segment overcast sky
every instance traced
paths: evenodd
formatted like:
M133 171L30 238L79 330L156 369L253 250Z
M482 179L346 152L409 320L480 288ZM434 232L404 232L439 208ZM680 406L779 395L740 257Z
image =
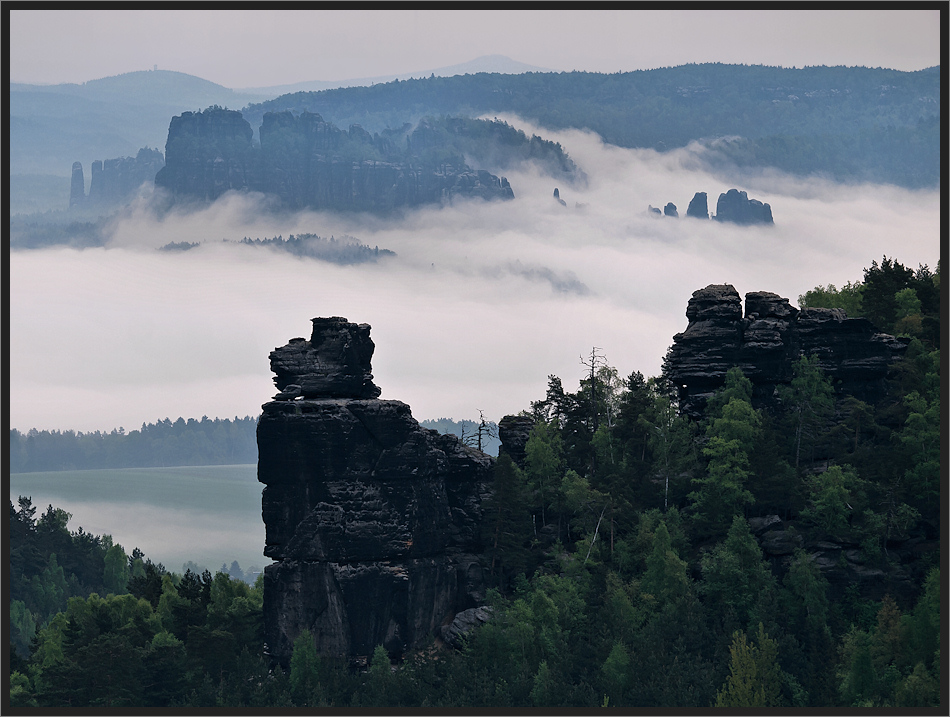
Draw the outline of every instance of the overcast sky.
M422 71L466 62L483 55L501 54L527 64L556 70L627 71L699 62L718 62L790 66L821 65L861 65L914 71L940 63L940 26L938 10L754 10L635 10L465 10L321 10L317 11L153 10L52 10L11 11L10 78L16 82L43 83L79 82L152 67L189 73L232 88L274 85L313 80L331 81Z

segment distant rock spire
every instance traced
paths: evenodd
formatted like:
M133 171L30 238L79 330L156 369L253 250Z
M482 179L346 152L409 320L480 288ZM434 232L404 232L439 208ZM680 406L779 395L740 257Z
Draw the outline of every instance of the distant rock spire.
M691 217L705 219L709 219L707 196L706 192L697 192L689 203L686 214L687 217Z
M71 183L69 206L70 208L82 205L85 199L85 190L83 169L81 162L75 161L72 166Z

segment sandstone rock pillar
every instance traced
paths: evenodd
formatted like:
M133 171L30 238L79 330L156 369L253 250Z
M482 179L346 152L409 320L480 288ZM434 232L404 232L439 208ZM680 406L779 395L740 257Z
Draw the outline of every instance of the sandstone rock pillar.
M314 319L311 338L297 338L269 355L279 394L264 406L258 427L259 480L265 484L262 503L266 534L265 555L276 562L265 568L264 589L265 649L273 658L287 665L294 641L303 630L310 630L320 654L352 658L367 657L379 643L396 656L423 644L458 612L482 604L485 590L479 558L482 499L491 486L492 458L462 444L457 438L420 427L404 402L377 399L380 391L372 381L371 360L374 349L369 326L336 317Z

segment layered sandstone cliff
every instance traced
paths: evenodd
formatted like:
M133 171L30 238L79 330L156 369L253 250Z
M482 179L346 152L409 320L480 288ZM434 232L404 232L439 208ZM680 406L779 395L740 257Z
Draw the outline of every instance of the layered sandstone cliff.
M88 196L85 195L84 178L81 162L73 162L69 207L78 207L109 208L129 201L144 184L151 185L157 174L164 165L164 158L159 150L144 147L138 151L135 157L123 157L94 161L91 166L91 182Z
M379 643L395 656L422 644L457 613L482 604L485 590L479 559L481 506L491 481L492 458L461 443L456 437L421 428L403 402L378 399L379 389L372 383L370 327L337 317L314 319L311 339L298 338L271 353L278 399L264 405L258 428L259 480L264 483L263 516L266 527L265 555L277 561L265 569L264 590L265 641L269 654L286 665L291 655L293 642L304 629L312 633L319 653L350 658L369 655Z
M401 208L448 203L457 197L479 197L483 199L510 199L514 196L508 181L482 170L474 170L463 164L434 163L412 153L394 152L391 140L372 136L356 124L346 131L324 121L320 115L307 112L296 115L289 111L265 114L260 129L260 146L252 144L253 129L238 111L214 108L199 113L187 112L171 120L166 148L166 166L155 179L156 185L169 189L176 198L212 201L231 190L262 192L278 199L281 207L293 210L302 209L385 212ZM426 149L418 129L412 136L413 146ZM399 155L405 160L393 161L385 158Z
M729 367L738 366L753 385L753 403L758 407L770 405L777 399L776 388L791 381L794 362L803 355L816 357L838 391L872 403L884 395L888 366L906 350L906 342L880 332L865 318L849 318L839 309L796 309L788 300L770 292L751 292L746 294L745 315L739 294L732 285L710 285L693 293L686 312L689 323L685 331L674 336L665 371L678 389L681 410L695 417L701 416L706 400L722 385Z

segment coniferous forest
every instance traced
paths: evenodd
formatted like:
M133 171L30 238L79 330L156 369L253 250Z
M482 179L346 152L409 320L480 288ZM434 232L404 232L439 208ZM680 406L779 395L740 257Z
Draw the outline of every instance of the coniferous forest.
M941 692L940 615L940 267L911 269L886 256L845 287L819 286L798 298L802 307L842 308L909 342L904 356L891 367L885 395L873 405L839 392L813 357L803 356L773 409L754 408L751 381L733 368L698 421L680 414L668 376L621 375L594 349L587 358L575 393L551 374L546 392L522 411L534 420L521 469L507 454L498 457L482 530L491 619L462 638L460 650L436 640L409 655L392 656L380 645L364 662L350 663L320 656L309 633L298 637L288 670L271 664L263 652L262 580L251 586L224 573L173 573L136 551L129 555L109 537L70 531L68 513L51 506L39 517L28 499L10 503L10 704L17 708L260 708L264 707L393 708L679 708L939 707Z

